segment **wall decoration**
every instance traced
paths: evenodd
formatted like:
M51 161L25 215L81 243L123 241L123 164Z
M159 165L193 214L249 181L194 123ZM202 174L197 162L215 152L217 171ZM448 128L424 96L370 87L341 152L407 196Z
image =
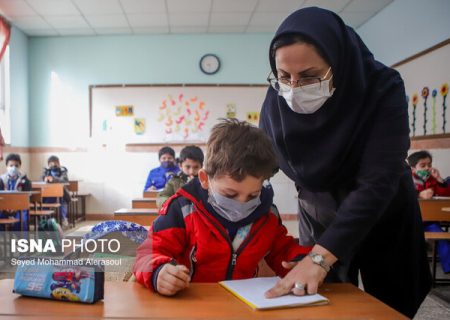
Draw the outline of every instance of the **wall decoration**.
M230 119L231 118L236 118L236 104L234 103L228 103L226 106L226 118Z
M145 133L145 119L141 118L135 118L134 121L134 130L137 135L141 135Z
M448 85L450 81L450 65L447 60L450 55L450 38L440 43L400 62L393 66L400 74L404 82L406 94L410 97L408 104L408 108L410 123L410 135L416 137L422 137L427 136L431 139L444 137L434 137L437 135L447 134L450 130L448 126L449 120L449 112L447 112L447 103L446 99L448 92ZM416 94L417 92L419 96L412 96Z
M247 112L247 114L246 121L253 124L258 125L259 123L259 112Z
M119 117L125 117L132 116L134 115L133 106L129 105L125 105L121 106L116 106L115 111L116 116Z

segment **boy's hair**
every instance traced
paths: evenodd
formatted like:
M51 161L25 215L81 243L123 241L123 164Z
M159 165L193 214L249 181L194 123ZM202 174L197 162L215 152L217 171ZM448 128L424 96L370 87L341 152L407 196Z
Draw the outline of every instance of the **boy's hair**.
M20 165L22 164L21 159L19 154L9 154L6 158L5 162L7 166L9 161L17 161Z
M192 145L191 146L187 146L182 149L180 153L179 160L180 165L183 162L188 159L192 160L197 161L203 166L204 156L203 152L198 146Z
M211 178L222 175L227 175L237 181L241 181L248 175L258 178L268 179L273 175L278 166L275 153L270 140L263 131L246 122L235 119L219 119L220 123L216 124L212 129L207 144L205 171Z
M421 151L415 152L408 156L407 161L410 167L415 167L419 161L423 159L430 158L430 160L432 160L432 156L428 151L422 150Z
M57 162L59 164L60 162L58 157L54 155L53 155L49 157L47 163L49 164L51 162Z
M166 154L170 154L171 156L175 158L175 151L170 147L166 146L162 148L159 151L159 155L158 159L160 159L162 155Z

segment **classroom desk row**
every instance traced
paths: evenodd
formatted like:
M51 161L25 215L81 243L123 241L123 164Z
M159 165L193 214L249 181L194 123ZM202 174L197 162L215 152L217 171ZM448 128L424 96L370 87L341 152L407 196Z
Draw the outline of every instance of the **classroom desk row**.
M330 304L323 306L305 307L259 311L255 311L226 290L216 283L192 283L189 288L172 297L165 297L151 292L138 283L134 282L105 282L105 299L92 305L23 297L12 293L13 280L0 280L0 318L19 319L50 319L54 318L77 319L93 318L152 319L295 319L407 319L404 316L365 292L350 284L324 284L319 293L330 299Z
M145 191L142 198L136 198L132 200L132 208L122 208L114 212L114 220L119 220L128 221L132 222L137 223L143 226L147 226L151 225L156 218L158 213L158 209L156 203L158 192L156 191Z

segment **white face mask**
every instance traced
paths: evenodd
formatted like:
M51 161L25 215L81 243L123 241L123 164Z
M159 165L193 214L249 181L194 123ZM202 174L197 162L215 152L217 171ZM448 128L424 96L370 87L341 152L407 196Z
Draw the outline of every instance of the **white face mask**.
M304 114L310 114L315 112L322 107L329 97L331 97L335 89L330 90L330 84L331 79L324 80L318 83L304 86L298 87L293 88L287 84L279 83L280 87L279 95L283 97L290 108L292 110L297 113Z
M19 169L17 167L13 166L9 166L8 168L7 166L7 172L9 176L14 177L18 175L19 173Z

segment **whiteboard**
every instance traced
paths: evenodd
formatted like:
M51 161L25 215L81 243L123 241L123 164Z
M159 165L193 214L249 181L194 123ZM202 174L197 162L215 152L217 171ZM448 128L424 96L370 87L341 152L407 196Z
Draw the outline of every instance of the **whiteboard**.
M394 67L399 71L404 81L408 104L410 128L410 136L423 136L437 134L450 133L450 109L448 108L449 100L447 96L448 88L450 81L450 65L449 61L450 53L450 41L446 40L442 45L436 45L437 48L404 63ZM446 109L445 116L446 123L444 128L444 105ZM447 90L444 89L446 84Z
M92 138L106 143L112 142L116 144L147 143L194 142L205 142L209 136L210 131L219 118L235 117L241 120L246 120L258 126L259 118L259 112L265 97L267 86L183 86L91 86L91 132Z

